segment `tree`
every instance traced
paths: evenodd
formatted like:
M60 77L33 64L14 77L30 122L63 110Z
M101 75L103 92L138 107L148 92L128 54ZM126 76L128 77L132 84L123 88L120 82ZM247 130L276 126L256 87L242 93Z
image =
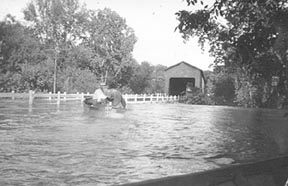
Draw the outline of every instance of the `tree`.
M236 96L235 91L235 81L233 77L232 77L219 67L218 67L213 70L215 71L204 71L204 75L206 79L206 92L209 99L209 104L224 105L235 105Z
M127 25L125 19L121 18L117 13L109 9L99 10L89 10L84 6L80 4L78 0L32 0L23 11L26 21L25 26L16 21L13 16L8 16L6 20L0 23L0 72L1 77L0 82L2 90L7 91L15 90L20 91L32 90L41 91L64 91L68 92L85 91L93 92L101 82L106 81L109 86L115 88L120 88L129 92L131 91L128 86L138 64L132 56L132 52L136 41L136 37L132 28Z
M62 75L59 78L60 81L58 83L61 88L60 89L61 92L73 93L80 92L87 92L92 93L98 88L99 84L97 84L97 77L88 69L80 69L72 66L66 68L62 71Z
M17 51L19 50L20 46L20 42L24 40L23 36L24 30L22 26L17 22L15 20L13 16L9 15L7 15L5 19L5 20L0 23L0 48L0 76L1 74L0 83L1 87L0 85L2 91L11 91L11 87L15 83L11 80L12 74L20 70L18 64L20 59L17 56Z
M223 105L234 105L235 97L235 87L234 82L235 82L233 78L225 73L220 73L217 73L213 82L214 85L213 90L213 98L216 104Z
M168 67L161 65L155 65L157 66L153 66L153 71L151 75L151 82L150 80L151 88L150 93L164 93L165 77L164 78L165 69Z
M40 73L43 69L40 64L39 61L45 60L41 47L40 43L32 37L30 33L28 28L22 25L13 18L15 17L8 15L3 22L0 23L0 30L1 52L0 50L1 61L0 65L1 69L1 76L0 80L2 91L25 91L38 88L42 90L47 88L47 84L45 84L42 80L44 77L42 73Z
M151 66L149 62L144 61L135 69L135 73L130 82L130 87L133 91L135 93L140 94L147 93L151 93L151 84L150 84L152 77L151 77L153 70L153 66Z
M89 14L91 21L87 24L85 29L87 36L85 39L85 46L88 46L92 51L94 55L91 61L90 68L93 73L99 77L102 82L106 81L111 86L115 87L119 87L124 86L127 81L123 82L123 77L131 70L129 66L133 66L134 60L132 57L132 53L134 46L136 42L136 37L132 28L128 27L126 23L125 19L121 18L117 13L107 8L103 10L91 11L90 10Z
M87 10L84 5L81 5L78 0L32 0L23 11L25 20L31 23L31 26L34 32L34 34L40 41L53 49L57 47L60 49L66 46L71 46L75 45L82 40L84 34L82 30L83 26L86 22L88 14Z
M33 0L28 5L24 11L25 19L31 23L33 32L36 38L38 38L45 47L48 58L54 61L54 72L53 76L54 82L54 86L53 90L60 89L60 85L63 85L63 81L67 83L71 77L62 77L67 73L63 73L65 69L72 66L85 70L89 69L96 77L96 84L108 80L108 84L115 87L120 87L126 85L121 83L129 82L122 80L130 70L129 67L133 62L132 53L134 45L136 41L136 37L133 30L126 25L126 21L115 12L109 9L99 10L89 10L84 6L80 4L78 0ZM56 81L59 86L56 87Z
M255 0L246 1L228 0L216 0L209 8L203 1L191 0L185 0L189 5L199 3L203 5L203 9L194 12L182 11L177 12L179 23L177 29L182 33L184 38L187 39L191 36L195 36L199 37L199 41L202 45L207 41L210 46L210 52L215 58L215 65L225 65L227 73L237 75L235 79L237 84L236 93L244 92L248 95L250 100L248 106L258 106L265 105L265 101L269 100L273 87L271 87L272 76L276 76L280 77L280 81L277 90L280 97L287 97L288 87L288 60L285 55L288 48L288 28L286 23L288 14L287 4L287 0L271 0L267 1ZM239 103L242 104L240 98ZM268 96L268 99L263 98Z
M25 20L30 22L34 36L44 45L47 52L47 58L53 59L54 63L53 88L53 92L56 92L57 73L59 66L61 66L59 59L61 54L70 49L74 45L82 39L82 26L85 22L85 16L88 14L85 8L79 4L78 0L32 0L23 11Z

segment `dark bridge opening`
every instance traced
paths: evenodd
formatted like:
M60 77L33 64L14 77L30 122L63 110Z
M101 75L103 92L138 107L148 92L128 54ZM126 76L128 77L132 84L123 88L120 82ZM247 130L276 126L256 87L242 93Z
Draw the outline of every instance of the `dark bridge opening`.
M185 94L186 92L186 88L188 83L190 87L192 83L193 88L195 85L195 78L170 78L169 83L169 95L178 95Z

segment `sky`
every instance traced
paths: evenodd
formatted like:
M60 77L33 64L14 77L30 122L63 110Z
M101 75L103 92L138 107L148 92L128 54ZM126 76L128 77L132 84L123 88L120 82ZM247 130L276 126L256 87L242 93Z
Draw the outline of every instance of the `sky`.
M197 42L197 38L192 38L188 41L184 42L179 32L174 30L178 24L175 13L180 10L190 10L193 8L188 6L184 0L80 0L80 2L85 3L88 9L102 9L106 7L116 12L125 19L128 26L134 29L137 38L137 42L134 47L133 56L137 61L139 63L146 61L154 65L160 64L168 67L176 64L182 61L189 63L203 70L210 70L209 65L213 63L213 58L208 55L208 48L203 52ZM0 19L2 20L9 13L16 17L17 21L23 19L23 15L22 11L30 0L1 0L0 13Z

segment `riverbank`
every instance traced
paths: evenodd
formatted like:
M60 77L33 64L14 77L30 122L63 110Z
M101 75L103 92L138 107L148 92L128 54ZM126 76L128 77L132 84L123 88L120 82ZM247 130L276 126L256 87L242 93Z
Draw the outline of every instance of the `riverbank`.
M245 164L237 165L233 165L226 168L222 168L206 171L184 175L167 177L163 178L134 183L122 185L123 186L189 186L193 185L198 186L286 186L286 182L288 177L288 156L282 157L254 163Z

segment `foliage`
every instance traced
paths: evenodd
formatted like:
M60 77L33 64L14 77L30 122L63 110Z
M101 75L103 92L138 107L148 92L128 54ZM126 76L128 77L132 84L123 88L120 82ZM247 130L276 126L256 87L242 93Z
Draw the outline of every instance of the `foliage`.
M236 94L235 93L235 79L226 73L222 71L215 69L213 72L209 71L204 71L207 83L206 86L206 91L209 98L210 96L210 104L223 105L235 105Z
M220 74L222 73L218 74L217 74L215 79L214 80L214 84L215 86L213 90L213 98L216 104L225 105L234 105L235 93L234 79L226 74Z
M87 10L80 6L78 0L32 0L23 11L25 20L29 22L29 28L34 36L42 45L45 52L46 58L49 58L49 61L54 61L53 76L53 91L55 92L59 83L57 77L62 70L66 68L65 63L66 56L68 51L72 49L81 39L82 28L85 21L85 17L87 14Z
M23 26L12 17L8 15L4 21L0 23L0 29L1 51L0 55L1 57L1 83L2 91L9 91L13 90L18 91L25 91L30 89L41 90L48 88L49 80L49 73L46 73L44 69L42 68L44 64L40 62L46 60L46 59L41 50L41 46L39 42L32 37L28 29ZM44 84L43 79L48 79Z
M136 71L135 75L131 78L130 85L130 86L133 91L134 92L138 94L143 93L149 93L146 91L150 88L149 86L149 82L150 82L152 78L151 75L153 71L152 66L147 62L142 62L141 65L137 66L135 71Z
M117 13L107 8L103 10L91 11L89 13L91 21L85 26L86 36L83 43L90 48L94 55L93 55L91 60L90 67L91 71L96 75L101 78L102 81L108 80L108 85L115 87L121 87L120 82L122 81L123 82L124 75L130 71L129 66L134 63L131 53L132 53L134 45L136 42L136 37L133 30L126 25L125 19L121 18ZM116 80L121 79L119 82ZM128 80L125 81L126 85Z
M288 4L286 0L270 0L266 1L256 0L247 1L225 0L217 0L210 6L204 4L204 1L190 0L186 0L186 3L194 5L200 2L204 8L195 12L183 11L176 12L179 22L177 29L182 33L184 38L187 39L191 36L195 36L199 37L199 43L203 44L208 41L210 48L210 52L215 58L215 65L225 65L225 73L236 79L238 88L236 89L237 97L237 101L240 105L255 106L259 106L268 105L265 103L266 97L271 97L271 91L264 91L264 89L272 89L271 84L272 76L280 76L280 81L277 90L280 97L287 97L288 87L288 62L286 56L286 52L288 48L288 32L287 21L288 11L287 6ZM254 96L249 96L244 99L245 95L254 95L256 92L265 92L265 94Z
M168 67L161 65L158 65L154 66L154 69L151 75L152 78L149 84L151 85L151 89L148 91L151 93L164 93L165 78L164 75L165 69Z
M101 82L106 81L109 87L119 89L126 93L142 93L163 92L164 80L164 70L166 67L160 65L156 66L151 65L147 62L140 65L133 59L132 52L137 39L132 28L127 25L125 19L121 18L117 13L109 9L99 10L89 10L77 0L32 0L23 11L26 21L24 25L15 20L14 16L8 15L0 24L0 79L1 91L11 91L24 92L29 90L33 90L42 92L55 91L64 91L69 93L76 92L93 92L99 86Z
M59 78L59 86L61 87L60 91L63 92L71 93L82 92L87 92L92 93L99 87L99 83L97 83L97 78L90 70L86 69L82 70L78 68L72 67L67 67L63 72Z
M86 21L87 11L84 6L80 5L78 0L32 0L23 11L25 20L29 21L34 34L42 43L46 44L49 49L54 50L59 50L65 48L65 45L74 45L81 40L83 25Z
M166 67L162 65L158 65L154 66L149 63L145 61L140 64L141 65L136 66L134 75L132 77L129 83L129 85L131 89L134 93L140 94L144 93L148 94L157 93L163 93L164 91L164 80L165 82L164 73Z
M119 88L123 86L127 86L132 75L134 59L131 54L136 41L136 37L133 30L126 25L126 21L115 12L109 9L99 10L89 10L77 0L32 0L24 10L25 19L29 22L28 27L32 36L41 44L41 49L45 59L37 59L42 63L52 62L52 69L48 67L49 74L54 82L56 91L66 89L70 91L87 91L105 81L111 86ZM67 84L81 82L80 78L84 78L80 84L67 88ZM75 73L79 75L79 81L74 80L71 72ZM49 80L49 86L45 86L51 91L52 87ZM91 79L95 86L90 85ZM35 86L27 88L35 89Z
M204 93L203 93L201 89L197 87L193 87L192 89L192 93L187 94L183 97L180 100L181 103L189 104L200 105L211 105L212 103L209 97Z

